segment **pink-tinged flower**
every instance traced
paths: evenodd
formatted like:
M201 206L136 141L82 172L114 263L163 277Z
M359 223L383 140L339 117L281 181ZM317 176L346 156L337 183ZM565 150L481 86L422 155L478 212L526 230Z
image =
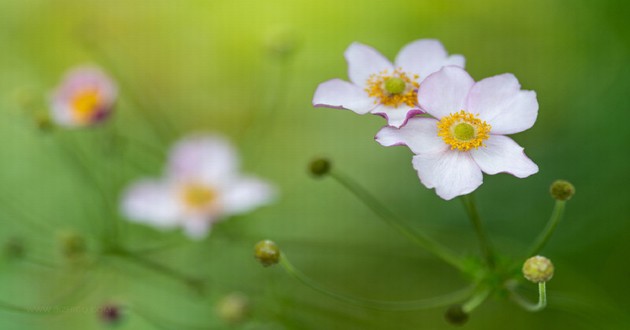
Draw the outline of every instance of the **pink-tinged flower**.
M70 127L84 127L99 123L107 118L111 113L115 104L117 96L117 88L114 82L101 70L95 67L86 66L72 69L65 76L62 81L52 94L51 103L52 117L56 123L63 126Z
M444 199L449 200L457 196L470 193L482 184L482 172L489 174L506 172L522 179L537 172L538 168L523 152L523 148L506 135L520 132L532 127L537 117L538 107L535 91L521 91L519 81L511 74L502 74L475 82L466 71L457 67L445 67L425 79L418 92L419 103L426 112L436 118L412 118L403 128L383 127L376 136L377 141L384 146L407 145L415 155L413 159L413 166L416 170L422 183L428 188L435 188L438 195Z
M122 201L122 212L130 221L147 224L162 229L169 229L181 226L190 238L200 239L206 236L214 223L233 215L249 212L255 208L271 202L275 195L275 189L268 183L255 177L239 173L239 160L233 147L223 138L211 135L199 135L186 138L177 143L171 151L165 177L161 179L142 179L131 185L124 194Z
M405 124L408 119L423 112L417 105L417 89L427 76L445 66L451 65L464 67L464 57L460 55L448 55L444 47L439 41L430 39L422 39L407 44L398 54L393 64L376 50L368 46L356 42L350 45L344 53L348 64L350 82L334 79L324 82L318 86L312 101L315 107L325 107L350 110L358 114L372 113L386 118L390 126L399 127Z

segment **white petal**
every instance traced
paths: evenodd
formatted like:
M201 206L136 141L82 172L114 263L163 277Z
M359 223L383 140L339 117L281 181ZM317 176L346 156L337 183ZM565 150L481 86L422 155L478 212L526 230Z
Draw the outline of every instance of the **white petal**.
M492 133L497 134L510 134L520 132L532 127L537 117L538 105L535 92L531 91L521 91L519 82L513 74L502 74L479 81L472 87L467 102L467 108L469 112L479 114L480 118L488 122L492 127Z
M538 172L538 168L536 164L531 161L524 153L521 147L509 137L498 135L491 135L489 139L484 141L486 146L475 150L470 151L473 158L483 172L490 174L496 174L502 172L509 173L517 177L522 178L529 176Z
M172 228L178 224L182 211L177 199L171 187L165 183L153 180L140 180L129 187L123 195L121 206L121 212L131 221L149 224L159 228Z
M480 169L472 159L468 153L455 150L449 150L441 153L425 154L417 155L413 157L413 166L417 171L421 182L428 188L435 188L438 195L446 201L458 196L467 194L472 192L482 184L482 173Z
M218 202L221 207L223 213L228 215L237 214L248 212L262 205L268 204L274 200L277 194L275 190L271 185L264 181L254 177L243 177L236 179L223 193Z
M386 119L389 126L400 127L406 124L408 119L409 119L416 115L424 113L416 107L411 107L406 105L401 105L396 108L382 105L380 105L374 109L371 113L378 115Z
M390 61L373 48L356 42L348 47L344 54L348 64L348 72L350 80L356 85L360 87L365 87L368 79L372 74L377 74L385 70L392 72L394 68Z
M383 128L376 134L376 141L385 146L405 145L409 147L413 153L417 154L422 153L437 153L445 151L449 148L447 144L443 142L442 138L437 135L437 120L430 118L423 118L417 117L409 120L406 125L400 128L388 127Z
M200 240L206 237L209 233L213 222L211 219L200 217L187 217L182 223L182 227L186 236L194 240Z
M182 139L172 148L169 158L168 175L170 179L181 181L187 181L200 182L215 186L219 185L223 182L228 181L238 170L239 162L236 152L231 144L225 139L219 136L213 135L198 135Z
M449 66L443 68L439 71L430 75L422 82L418 91L418 102L421 109L439 119L450 114L461 110L465 110L466 99L471 87L474 85L474 81L467 72L458 67L453 66Z
M338 79L333 79L320 84L315 93L312 102L314 107L325 107L343 109L347 109L359 114L366 114L376 106L375 100L369 97L367 93L361 88L348 82Z
M410 43L403 47L397 56L395 62L397 67L401 67L405 73L409 73L418 74L421 81L429 75L439 70L443 67L449 65L455 65L464 68L464 58L460 55L456 55L449 57L443 45L438 40L430 39L422 39Z

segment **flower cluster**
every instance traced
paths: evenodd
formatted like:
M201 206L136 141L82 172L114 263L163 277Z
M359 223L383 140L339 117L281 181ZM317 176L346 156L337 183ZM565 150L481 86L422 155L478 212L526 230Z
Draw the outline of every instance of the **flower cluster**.
M442 45L436 40L418 40L404 47L398 55L394 66L375 50L360 44L352 44L346 52L352 84L336 79L320 84L313 98L313 106L349 109L359 114L370 113L381 115L388 119L388 125L378 132L375 139L383 146L407 145L414 154L412 163L422 183L428 188L434 188L439 196L447 200L470 193L480 186L483 180L482 172L493 175L504 171L522 179L535 173L539 169L523 152L523 148L506 135L520 132L532 127L537 117L538 105L535 92L522 90L518 80L511 74L498 75L476 82L463 68L465 59L459 55L448 56Z

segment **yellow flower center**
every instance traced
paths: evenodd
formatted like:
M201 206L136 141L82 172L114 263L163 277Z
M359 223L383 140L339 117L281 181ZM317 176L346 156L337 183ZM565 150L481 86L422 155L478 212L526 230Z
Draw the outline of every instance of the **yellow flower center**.
M491 129L490 125L480 119L475 115L462 110L459 112L453 113L442 118L437 124L438 130L438 134L451 148L451 150L457 149L460 151L467 151L473 148L478 149L480 146L484 146L483 141L489 138L489 133Z
M378 74L374 74L369 77L365 90L369 96L378 99L375 103L379 103L386 106L397 107L403 104L410 106L415 106L417 99L417 89L420 85L417 81L418 75L409 76L398 68L390 74L386 70Z
M80 123L86 123L90 122L93 118L96 111L98 111L100 104L101 106L102 99L100 94L98 90L92 89L82 91L75 95L72 101L73 116L76 121Z
M210 205L215 200L217 196L216 192L212 189L204 185L196 184L190 184L185 186L182 192L182 198L185 205L189 208L194 210L198 210L206 207Z

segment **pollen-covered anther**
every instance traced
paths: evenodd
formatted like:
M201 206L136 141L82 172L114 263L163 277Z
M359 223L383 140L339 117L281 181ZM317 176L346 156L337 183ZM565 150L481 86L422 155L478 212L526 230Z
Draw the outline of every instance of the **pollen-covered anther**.
M489 138L489 134L491 126L477 117L477 115L462 110L459 112L453 113L442 118L438 123L438 135L450 146L451 150L457 149L460 151L467 151L471 149L476 149L484 145L483 141Z
M190 184L185 186L182 192L182 198L186 206L192 209L198 209L203 208L211 204L216 198L216 192L210 188L204 185L196 184Z
M391 74L386 70L379 73L371 75L367 82L367 86L365 89L369 96L376 98L375 103L393 107L397 107L403 104L410 106L414 106L417 99L417 89L419 88L418 75L409 75L399 69L395 69Z
M102 102L102 97L98 90L92 89L87 89L76 94L72 100L71 103L73 111L73 116L76 121L82 123L86 123L93 119L96 115L96 114L100 109Z

